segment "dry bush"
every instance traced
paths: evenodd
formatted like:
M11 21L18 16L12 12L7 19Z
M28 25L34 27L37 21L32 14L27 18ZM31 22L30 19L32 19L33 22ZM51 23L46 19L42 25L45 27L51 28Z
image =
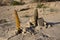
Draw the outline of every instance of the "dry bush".
M24 2L20 2L14 1L10 4L13 5L24 5L26 3Z
M41 4L37 4L37 8L49 8L43 4L39 3Z

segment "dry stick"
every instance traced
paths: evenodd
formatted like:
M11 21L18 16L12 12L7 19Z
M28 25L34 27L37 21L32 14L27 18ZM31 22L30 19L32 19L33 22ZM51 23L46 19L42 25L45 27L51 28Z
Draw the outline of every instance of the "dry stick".
M14 10L15 14L14 12L15 16L16 26L18 33L21 33L22 32L19 19L18 15L16 10Z
M37 25L38 27L37 19L38 21L38 11L39 10L35 9L34 18L35 23L34 21L36 27Z
M14 10L15 19L16 23L17 33L14 35L8 38L8 40L17 35L21 33L22 31L20 27L20 23L17 12L18 11Z
M15 19L16 23L16 27L18 31L20 27L20 23L17 12L18 11L14 10Z

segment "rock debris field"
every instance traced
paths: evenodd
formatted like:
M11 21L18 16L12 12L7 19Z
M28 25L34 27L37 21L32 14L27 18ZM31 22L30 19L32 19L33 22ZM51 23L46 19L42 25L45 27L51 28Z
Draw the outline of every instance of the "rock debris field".
M30 17L33 20L32 18L33 18L34 15L34 10L35 10L37 4L36 3L30 4L30 3L29 4L26 4L21 6L0 6L0 40L60 40L60 2L50 2L50 3L45 3L45 5L49 6L47 8L38 8L38 15L40 19L40 17L43 17L43 18L45 21L52 24L52 27L48 26L48 28L46 28L46 26L40 26L40 25L36 26L36 28L33 29L35 30L35 34L32 34L30 32L28 32L24 34L22 32L21 34L15 35L16 32L16 25L15 25L14 10L17 10L18 15L21 22L21 26L23 29L30 26L28 24L30 20ZM23 9L23 8L28 8L27 10L21 11L21 9ZM9 39L9 37L12 37ZM13 35L15 35L14 37ZM12 36L13 36L13 37Z

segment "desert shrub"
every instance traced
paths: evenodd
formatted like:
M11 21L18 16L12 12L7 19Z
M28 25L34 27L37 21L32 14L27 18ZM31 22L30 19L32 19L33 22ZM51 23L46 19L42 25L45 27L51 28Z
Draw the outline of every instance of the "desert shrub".
M42 8L44 5L45 4L37 4L37 8Z
M37 8L46 8L48 7L43 4L37 4Z
M33 2L38 2L38 0L33 0Z
M13 5L21 5L26 4L24 2L20 2L14 1L10 4Z
M41 2L41 0L32 0L32 2Z
M60 1L60 0L32 0L32 2L49 2Z
M30 17L30 16L26 14L22 17Z
M6 19L1 19L0 22L0 24L8 22Z
M50 9L50 12L53 12L54 10L55 9Z
M20 3L16 1L14 1L13 0L12 5L19 5Z
M58 10L52 8L51 7L50 12L54 12Z

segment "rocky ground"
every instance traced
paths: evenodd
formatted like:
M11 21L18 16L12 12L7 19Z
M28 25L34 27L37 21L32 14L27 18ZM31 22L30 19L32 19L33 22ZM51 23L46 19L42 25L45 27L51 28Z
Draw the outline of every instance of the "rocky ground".
M28 24L30 20L31 19L29 18L33 18L34 12L37 4L35 3L31 3L20 6L0 6L0 40L60 40L60 30L59 32L60 28L60 7L59 9L60 5L60 2L51 2L49 3L45 3L45 5L49 7L45 8L38 8L39 19L41 17L43 17L45 21L52 24L54 26L52 27L45 28L45 25L44 27L42 26L38 25L35 29L36 30L36 34L35 35L30 33L28 33L16 35L15 34L16 30L15 20L14 15L14 10L17 10L19 18L21 22L21 27L24 28L30 26ZM23 11L19 11L24 8L28 8L30 9ZM10 36L13 36L14 34L16 36L12 37ZM10 39L7 38L11 37ZM42 29L40 28L42 27ZM27 17L27 15L28 15L28 16ZM33 20L34 19L32 19L32 20Z

